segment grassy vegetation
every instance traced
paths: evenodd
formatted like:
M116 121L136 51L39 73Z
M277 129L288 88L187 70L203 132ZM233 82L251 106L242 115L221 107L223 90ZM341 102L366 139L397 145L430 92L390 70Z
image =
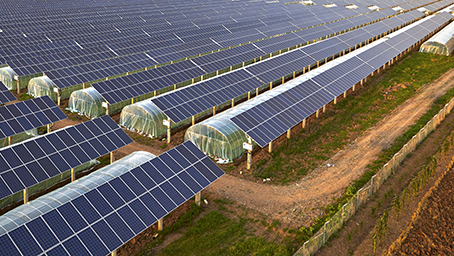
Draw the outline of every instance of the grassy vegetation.
M454 67L454 58L443 56L414 52L408 54L406 59L399 65L394 64L392 69L385 70L383 75L378 78L376 76L369 79L364 88L360 88L356 96L347 98L341 101L319 119L314 121L305 129L296 134L292 134L292 138L273 150L270 158L261 160L258 164L254 166L253 175L259 178L274 177L273 181L283 184L294 181L306 175L308 171L315 168L328 159L336 152L351 142L350 138L357 135L373 126L393 110L416 93L418 89L434 80L450 69ZM406 143L408 135L397 140L395 145L375 163L375 167L371 166L371 171L366 172L365 176L358 182L358 186L365 180L369 180L377 168L386 161L387 157L405 141ZM436 110L432 110L425 115L425 120L431 117ZM420 129L416 126L408 134Z
M293 255L293 249L273 242L267 242L264 238L258 237L248 232L245 226L251 220L242 218L238 221L229 219L222 214L216 211L212 211L196 222L194 226L190 227L183 237L172 243L163 250L159 255L165 256L166 255L218 255L236 255L240 256L249 255Z
M158 232L159 235L153 240L138 254L139 256L150 255L154 247L160 244L165 240L166 236L170 234L183 228L188 228L194 225L194 221L200 214L204 209L196 204L192 204L190 210L182 215L172 226L166 227L161 231Z

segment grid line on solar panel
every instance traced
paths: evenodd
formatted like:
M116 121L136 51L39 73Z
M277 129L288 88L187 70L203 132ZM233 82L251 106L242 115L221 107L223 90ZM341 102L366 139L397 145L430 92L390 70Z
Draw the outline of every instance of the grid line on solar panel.
M5 248L18 248L22 254L27 254L31 247L21 244L25 238L30 238L27 242L34 245L34 254L49 253L65 249L69 252L97 255L105 255L115 250L185 202L225 174L215 163L206 156L191 142L187 141L159 156L109 181L100 184L96 187L55 208L40 215L0 236L0 240ZM167 177L157 182L153 178L156 174ZM47 240L41 239L41 232L48 234ZM140 192L134 194L135 188L140 188ZM141 179L138 173L147 179ZM169 172L168 176L162 172Z
M13 95L2 81L0 81L0 104L4 104L17 100L14 95Z
M230 119L235 124L263 148L265 146L280 136L287 130L296 125L322 107L331 101L334 97L339 95L366 77L378 68L382 66L400 53L391 46L393 41L385 40L384 41L361 53L348 59L337 65L282 93L247 110ZM300 88L309 87L313 83L317 84L320 88L315 92L309 91L302 94L297 92ZM289 96L288 93L298 95L299 99L297 103L294 102L284 103ZM409 37L412 45L425 36L420 34L417 38ZM447 15L438 21L438 27L452 17ZM416 30L424 22L411 29ZM394 43L399 43L395 39ZM403 35L407 32L401 32ZM273 110L270 114L269 110Z
M81 165L131 143L132 139L108 116L104 116L74 126L58 130L54 132L21 143L15 144L6 148L0 149L0 199L8 196Z
M229 73L182 88L181 89L164 94L150 100L174 122L177 123L218 105L242 95L259 87L263 84L244 69L242 68ZM201 94L194 90L194 88L204 93Z
M45 96L36 98L0 107L0 139L14 135L59 121L67 118L61 109L51 100L49 96Z

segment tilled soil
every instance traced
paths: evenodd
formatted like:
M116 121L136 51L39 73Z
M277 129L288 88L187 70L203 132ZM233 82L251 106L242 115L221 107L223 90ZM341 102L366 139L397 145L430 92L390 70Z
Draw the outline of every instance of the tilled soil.
M403 242L400 249L395 255L454 255L454 171L451 169L444 177L428 199L426 207L422 212L419 219L412 227L407 237Z

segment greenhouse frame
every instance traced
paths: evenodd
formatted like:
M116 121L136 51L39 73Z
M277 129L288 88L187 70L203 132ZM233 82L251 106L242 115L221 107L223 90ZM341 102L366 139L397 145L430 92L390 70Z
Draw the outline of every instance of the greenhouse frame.
M156 157L149 152L137 151L84 177L75 182L69 184L18 207L0 216L0 236L21 225L30 221L39 216L43 215L48 212L73 199L88 192L94 188L103 184Z
M443 29L428 40L422 44L419 51L426 53L430 53L449 56L453 52L454 48L454 23L451 23Z

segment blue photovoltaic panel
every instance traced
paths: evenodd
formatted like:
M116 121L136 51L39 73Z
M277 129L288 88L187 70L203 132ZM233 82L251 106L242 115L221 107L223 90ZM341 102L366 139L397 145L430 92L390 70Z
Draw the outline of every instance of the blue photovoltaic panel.
M42 97L36 98L0 107L0 139L24 132L36 128L62 120L67 118L61 109L51 100L49 96L44 96Z
M4 84L0 80L0 104L5 104L9 102L17 100L14 96Z
M71 254L86 255L106 255L115 250L152 225L225 174L215 163L206 156L191 142L187 141L159 156L107 182L99 183L96 187L65 203L19 226L0 236L0 252L5 250L10 254L19 252L25 255L36 255L44 253L48 255L62 255L65 250ZM153 178L157 175L168 177L159 181ZM170 174L163 173L164 169L170 170Z
M22 142L6 148L0 149L0 199L11 195L69 170L120 148L133 142L131 138L108 116L103 116L74 126L58 130L54 132Z
M175 123L177 123L203 112L204 111L217 106L221 104L244 94L261 86L263 83L258 80L244 69L240 69L232 72L209 79L178 90L167 93L151 99L153 103L171 119Z
M191 60L187 60L164 66L109 80L96 83L92 85L102 96L109 104L114 104L165 88L200 76L206 73L206 72L199 68Z
M254 107L231 118L231 121L235 124L256 142L259 146L264 147L300 122L314 113L328 103L336 96L338 96L369 75L375 70L388 62L405 49L398 50L394 49L394 45L401 44L401 40L394 40L390 39L383 42L326 70L272 98L260 103ZM448 21L453 16L449 15L444 15L438 20L428 20L410 29L416 31L421 31L421 27L427 26L428 23L435 22L439 26ZM424 37L427 33L421 33L416 35L412 33L413 37L408 35L406 30L404 34L409 47ZM396 38L403 37L399 34Z

